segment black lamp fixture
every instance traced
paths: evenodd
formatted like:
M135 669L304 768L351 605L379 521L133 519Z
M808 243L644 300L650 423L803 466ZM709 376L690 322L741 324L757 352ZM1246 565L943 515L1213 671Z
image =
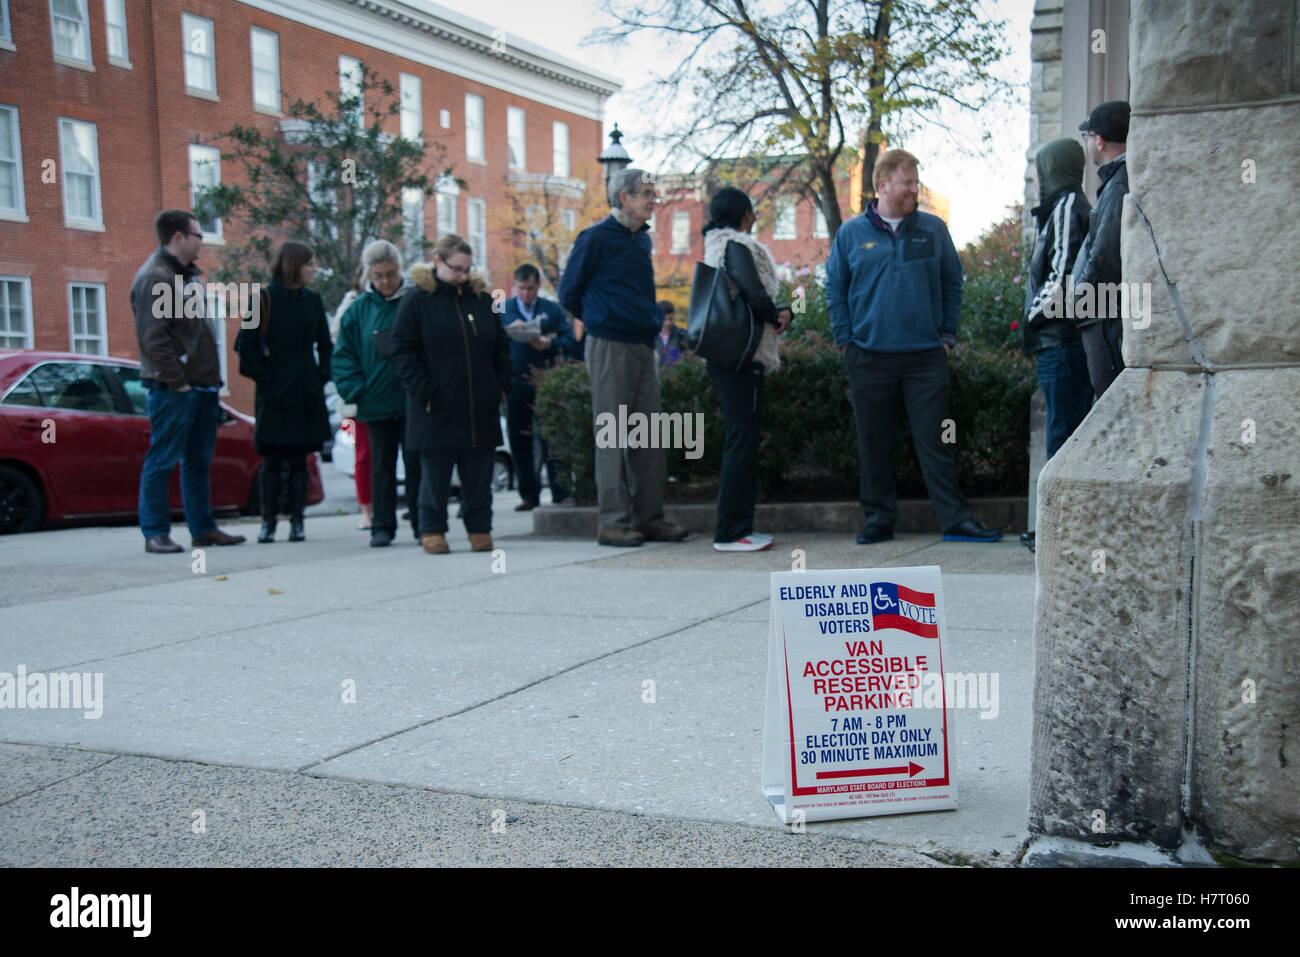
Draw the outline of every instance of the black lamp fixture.
M616 123L610 135L611 143L598 158L605 171L605 184L607 193L611 178L616 174L631 165L632 160L626 149L622 146L620 141L623 135Z

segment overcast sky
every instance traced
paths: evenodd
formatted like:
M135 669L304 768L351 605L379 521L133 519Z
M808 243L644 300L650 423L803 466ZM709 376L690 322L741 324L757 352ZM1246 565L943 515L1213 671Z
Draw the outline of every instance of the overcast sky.
M975 117L956 112L946 115L949 122L969 143L977 143L984 128L993 132L993 139L979 156L962 155L943 130L934 127L898 144L922 158L922 183L951 199L950 229L959 248L1003 216L1008 205L1022 199L1028 135L1029 28L1034 0L983 0L991 18L1008 21L1009 56L1004 65L1004 75L1020 87L1019 102L1013 109L985 110ZM647 152L643 137L665 121L660 110L647 114L637 92L655 69L665 73L676 58L665 44L648 33L622 47L581 46L582 39L598 26L605 25L594 0L437 0L438 4L505 30L623 81L625 89L611 97L606 106L606 135L616 121L626 136L623 142L637 163L659 171L659 157Z

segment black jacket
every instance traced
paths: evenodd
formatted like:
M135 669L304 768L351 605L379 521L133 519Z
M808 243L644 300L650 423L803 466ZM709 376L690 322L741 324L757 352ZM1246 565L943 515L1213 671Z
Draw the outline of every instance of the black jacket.
M1026 286L1026 299L1022 329L1024 352L1033 354L1047 348L1079 341L1079 332L1074 323L1064 315L1063 289L1067 274L1085 240L1091 207L1081 189L1076 188L1060 192L1053 203L1033 208L1038 225L1038 235L1030 263Z
M729 240L726 245L724 255L724 267L729 279L735 284L739 293L751 307L754 317L773 326L777 323L778 309L762 285L755 266L752 253L744 244Z
M1101 307L1093 310L1093 316L1074 319L1080 327L1090 326L1104 318L1118 318L1109 315L1105 308L1105 302L1113 297L1096 295L1095 287L1101 284L1118 284L1122 278L1122 266L1120 240L1123 199L1129 190L1125 157L1121 157L1098 168L1098 176L1102 183L1097 202L1090 215L1088 237L1074 268L1074 279L1076 300L1088 284L1094 286L1094 297Z
M320 446L330 438L328 415L324 400L323 384L331 378L330 361L333 347L320 295L307 288L289 290L275 278L269 286L269 315L261 315L260 322L266 324L264 338L260 328L241 329L235 343L242 374L256 382L254 439L259 446Z
M406 442L412 451L438 451L499 446L502 440L499 422L499 405L510 384L510 361L508 339L490 298L481 288L470 284L452 285L438 281L431 264L414 265L410 274L415 287L400 300L393 328L393 361L399 380L406 391Z

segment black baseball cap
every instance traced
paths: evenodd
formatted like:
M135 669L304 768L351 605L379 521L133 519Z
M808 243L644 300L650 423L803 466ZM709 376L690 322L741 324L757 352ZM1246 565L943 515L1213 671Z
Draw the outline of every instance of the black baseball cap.
M1116 143L1126 143L1130 116L1130 106L1128 102L1116 100L1103 103L1096 107L1085 121L1079 125L1079 131L1094 133L1109 142Z

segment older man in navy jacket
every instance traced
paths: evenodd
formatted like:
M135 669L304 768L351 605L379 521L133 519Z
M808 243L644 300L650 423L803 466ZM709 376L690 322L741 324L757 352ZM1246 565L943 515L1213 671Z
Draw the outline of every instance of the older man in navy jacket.
M906 408L919 465L946 540L986 542L999 540L1002 533L982 527L973 518L958 487L954 425L948 417L947 354L955 339L962 292L962 268L945 223L938 217L918 210L918 159L897 148L881 155L872 173L878 196L861 215L843 224L835 238L827 265L826 299L835 343L843 350L850 384L859 446L861 503L867 523L855 539L860 545L892 540L897 509L893 458L897 433L896 410L900 393Z
M540 504L539 468L533 460L535 386L532 380L532 370L551 367L558 356L575 354L577 345L571 323L558 303L539 297L540 273L533 264L523 264L514 273L514 296L506 301L502 321L508 332L534 321L538 323L538 334L527 341L510 338L511 386L507 402L508 431L519 491L523 500L515 511L529 511ZM540 435L542 461L546 464L553 504L574 504L567 491L567 480L562 465L551 459L545 437Z
M645 447L623 435L613 444L602 442L601 416L626 423L661 412L655 339L663 321L656 302L648 225L657 197L653 176L632 167L612 176L608 188L611 216L579 233L568 259L559 290L560 303L584 324L586 331L586 361L590 376L594 425L597 431L595 469L599 509L598 542L603 545L638 546L646 540L679 541L689 532L663 518L666 457L662 447Z

